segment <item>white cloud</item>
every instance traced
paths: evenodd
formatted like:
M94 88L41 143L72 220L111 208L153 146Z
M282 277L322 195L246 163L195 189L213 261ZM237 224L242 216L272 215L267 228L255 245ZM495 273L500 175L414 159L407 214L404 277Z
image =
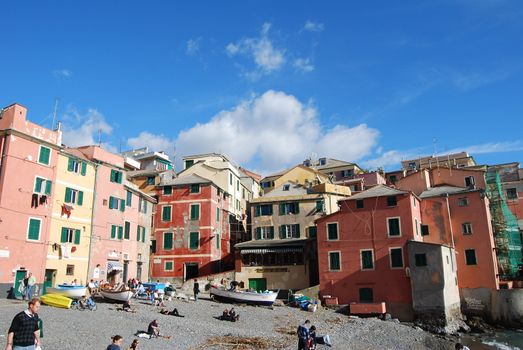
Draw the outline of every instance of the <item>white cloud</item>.
M148 147L152 151L163 151L171 155L174 150L174 140L167 137L162 134L158 135L146 131L142 131L138 136L128 139L127 143L131 148L136 149L144 147Z
M70 70L66 69L57 69L59 70L55 70L52 72L55 77L58 78L65 78L63 79L71 78L73 73Z
M248 76L255 77L265 74L269 74L280 69L286 62L284 50L275 48L273 42L270 40L268 35L271 27L271 23L264 23L261 30L260 36L255 38L246 38L242 39L236 43L229 43L226 47L226 51L229 56L242 55L250 57L253 59L256 66L255 74L247 74Z
M63 130L62 143L70 147L74 147L98 144L99 136L102 142L101 146L105 149L112 152L117 152L116 148L107 142L104 142L104 135L111 135L113 129L112 126L107 123L103 114L101 114L98 110L91 108L84 114L80 114L76 109L70 108L63 118Z
M320 32L324 30L324 25L323 23L315 22L308 20L307 20L305 24L303 29L309 31L316 32Z
M296 70L304 72L310 72L314 70L315 68L313 64L311 62L309 58L299 58L295 60L293 64L296 69Z
M404 152L396 150L390 150L392 151L387 151L383 153L378 157L367 160L361 163L370 170L374 170L380 167L386 168L389 167L401 168L401 161L407 159L412 158L412 154L409 150Z
M182 156L199 153L220 152L227 154L236 162L247 165L253 165L268 172L281 169L301 162L313 153L355 161L369 154L376 142L380 132L363 124L352 127L338 125L330 129L322 128L317 111L310 103L304 104L293 96L285 93L270 90L259 96L253 96L241 102L232 109L219 112L210 121L180 132L176 141L177 153Z
M460 148L453 149L444 153L444 154L448 154L461 152L465 151L472 155L477 154L495 153L499 153L519 151L523 151L523 142L519 140L517 141L495 142L467 146Z
M199 52L200 48L201 37L200 37L193 39L189 39L186 44L186 54L192 56L192 55L196 55Z
M454 77L453 82L455 86L459 89L464 90L469 90L479 88L483 86L488 85L495 82L504 80L510 76L510 72L494 72L487 74L473 73L467 74L459 73Z

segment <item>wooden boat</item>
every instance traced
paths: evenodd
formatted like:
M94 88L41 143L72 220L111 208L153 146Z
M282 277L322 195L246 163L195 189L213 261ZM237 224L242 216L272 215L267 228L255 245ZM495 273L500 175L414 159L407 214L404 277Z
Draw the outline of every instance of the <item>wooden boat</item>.
M73 299L77 299L81 298L86 295L86 289L88 289L84 286L63 285L59 285L53 288L47 288L46 290L47 294L53 294L62 295Z
M46 294L40 297L41 302L47 305L56 307L65 308L67 309L70 308L73 300L63 295L55 294Z
M115 301L124 302L129 301L132 297L134 293L132 291L126 290L120 291L114 290L102 289L101 288L100 293L104 298L109 299Z
M210 295L212 299L226 302L231 303L236 303L256 305L260 305L271 306L277 298L278 292L274 292L272 291L264 293L259 293L239 291L229 291L223 288L220 288L215 286L211 286Z

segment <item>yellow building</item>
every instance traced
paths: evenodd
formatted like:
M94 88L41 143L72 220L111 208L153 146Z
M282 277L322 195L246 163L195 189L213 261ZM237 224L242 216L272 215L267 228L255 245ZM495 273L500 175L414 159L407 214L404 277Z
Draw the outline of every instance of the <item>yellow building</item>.
M53 191L52 202L44 205L52 205L52 214L45 275L44 289L64 282L69 283L75 280L80 284L85 285L87 281L92 218L95 181L96 175L96 165L89 161L78 149L63 149L58 155L56 174L56 181Z

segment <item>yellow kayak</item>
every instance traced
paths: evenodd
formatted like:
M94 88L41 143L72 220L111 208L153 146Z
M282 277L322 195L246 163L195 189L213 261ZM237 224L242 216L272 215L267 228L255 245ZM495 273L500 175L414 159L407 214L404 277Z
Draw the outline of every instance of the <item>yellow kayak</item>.
M41 296L40 299L44 304L51 306L63 308L70 308L72 303L72 299L69 298L62 295L54 294L48 294Z

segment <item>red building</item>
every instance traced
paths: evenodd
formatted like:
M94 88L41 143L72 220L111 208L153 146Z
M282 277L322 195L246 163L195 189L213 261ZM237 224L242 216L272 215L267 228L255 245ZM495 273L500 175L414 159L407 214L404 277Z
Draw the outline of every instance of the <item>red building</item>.
M172 281L185 281L192 278L222 271L234 263L230 248L229 207L229 195L213 182L197 175L192 174L183 177L172 179L163 178L158 187L158 203L154 220L154 236L151 277L155 280Z
M340 202L339 211L316 220L317 228L318 252L320 279L320 295L325 296L329 295L338 298L338 304L382 302L386 303L387 312L406 320L411 319L413 314L412 305L411 285L406 269L409 264L406 244L411 240L422 240L419 226L421 222L420 200L410 192L394 189L383 185L379 185Z

